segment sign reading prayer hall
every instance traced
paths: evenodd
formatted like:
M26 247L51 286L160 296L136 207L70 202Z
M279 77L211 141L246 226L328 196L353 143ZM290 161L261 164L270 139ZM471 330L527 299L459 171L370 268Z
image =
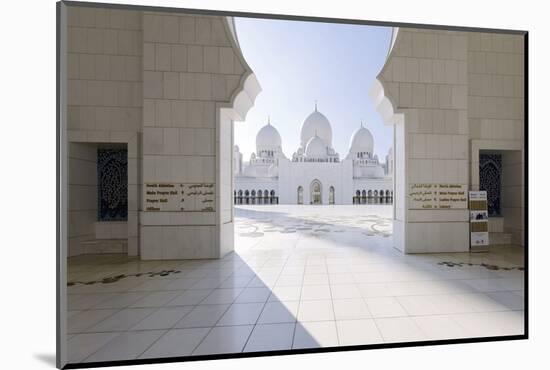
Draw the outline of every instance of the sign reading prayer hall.
M410 184L409 195L409 209L468 209L468 202L467 185L461 184L442 184L420 183Z
M214 184L210 183L196 183L192 184L186 183L146 183L144 186L144 203L146 211L190 212L195 211L210 212L214 211L214 201L215 197Z

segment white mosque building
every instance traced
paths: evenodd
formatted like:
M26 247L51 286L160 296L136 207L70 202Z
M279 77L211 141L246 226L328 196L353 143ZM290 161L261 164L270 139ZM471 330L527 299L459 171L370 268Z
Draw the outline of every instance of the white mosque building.
M351 137L349 152L343 160L332 146L332 128L328 119L316 108L302 123L300 135L300 146L289 160L282 151L282 143L280 134L270 121L258 131L256 138L256 152L251 154L249 162L243 164L243 158L238 146L234 146L234 204L391 204L393 199L393 156L391 148L386 157L386 163L382 164L374 153L374 140L370 131L361 124Z

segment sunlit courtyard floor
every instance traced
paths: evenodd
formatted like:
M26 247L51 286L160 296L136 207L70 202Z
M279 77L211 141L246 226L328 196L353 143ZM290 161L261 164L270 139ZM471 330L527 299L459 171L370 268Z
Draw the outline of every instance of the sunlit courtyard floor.
M79 256L69 259L68 338L69 362L88 362L316 347L326 347L471 337L514 335L523 334L523 248L510 246L492 247L488 253L404 255L392 248L391 206L238 206L235 212L235 252L219 260L169 261L143 261L118 255Z

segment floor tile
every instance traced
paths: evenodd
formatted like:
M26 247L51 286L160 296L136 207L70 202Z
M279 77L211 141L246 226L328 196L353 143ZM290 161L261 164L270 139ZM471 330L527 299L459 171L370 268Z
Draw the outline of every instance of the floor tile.
M148 330L146 331L125 332L114 338L93 354L85 359L85 362L112 361L134 359L135 359L155 342L166 331L162 330Z
M249 339L245 347L244 351L270 351L291 349L294 333L295 323L281 323L279 324L260 324L255 326Z
M148 358L155 358L172 357L187 356L191 355L194 349L198 346L208 333L210 329L208 328L188 328L186 329L173 329L168 331L140 356L141 359Z
M72 337L68 340L67 349L67 359L68 363L75 363L82 362L84 359L92 354L102 347L111 340L121 333L86 333L84 334L78 334Z
M275 301L273 302L267 302L265 305L258 321L258 323L262 324L271 323L292 323L296 321L299 303L299 301Z
M443 307L440 303L440 299L436 296L404 296L400 297L395 298L399 303L402 308L406 311L408 315L433 315L442 314L446 313ZM401 314L397 314L395 315L389 315L392 316L405 316ZM443 296L447 298L447 295Z
M303 282L304 278L303 274L288 274L288 275L283 273L278 279L276 282L275 286L279 287L286 286L301 286Z
M302 288L301 286L282 286L271 289L272 293L268 300L269 301L290 301L299 300Z
M95 309L102 309L121 308L125 308L136 302L144 297L150 293L146 292L128 292L126 293L117 293L113 297L101 302L93 307Z
M503 292L488 292L487 295L488 296L502 306L502 310L524 310L524 299L523 295L520 295L515 292L507 292L501 291Z
M370 318L371 315L364 300L362 299L353 299L333 300L333 304L335 317L336 320L361 319Z
M68 310L83 310L91 308L96 306L102 302L113 298L117 293L100 293L98 294L91 294L69 295L68 298Z
M197 281L194 285L192 285L190 289L212 289L217 288L222 284L225 279L225 278L222 279L218 278L202 278Z
M340 299L357 298L361 298L362 294L357 285L353 284L338 284L332 285L330 287L332 299Z
M187 314L184 318L175 324L175 328L209 327L213 327L216 323L228 309L230 305L226 304L221 305L199 305L194 307L191 312Z
M362 297L366 298L387 297L392 295L388 288L387 283L365 283L361 284L357 284L358 288L360 290Z
M118 312L118 310L112 309L107 309L103 310L94 310L80 311L78 314L72 315L68 318L68 333L80 333L102 321L108 317Z
M229 288L227 289L214 289L209 296L202 301L201 300L201 304L229 304L235 301L238 296L243 292L243 288Z
M268 288L249 288L244 289L240 294L235 301L235 303L259 303L266 302L271 294L271 290Z
M299 306L298 313L298 319L300 322L305 321L313 321L334 320L334 314L332 302L331 300L315 300L311 301L301 301Z
M162 291L158 292L153 292L139 300L129 306L135 308L140 307L161 307L165 305L169 302L173 300L180 295L180 291Z
M353 284L356 282L355 281L352 274L350 273L329 273L329 281L331 285L342 284Z
M391 215L391 207L370 206L352 207L323 207L261 206L235 207L235 251L218 260L146 261L120 256L79 256L69 258L69 278L73 281L92 281L120 274L143 273L138 277L128 277L111 284L76 285L69 287L68 307L79 309L70 311L68 317L69 327L89 334L68 333L72 359L83 361L105 358L134 357L152 341L141 357L175 356L288 348L290 337L295 348L455 338L521 334L523 330L524 271L493 271L474 264L484 263L505 266L523 266L522 249L513 247L500 248L481 255L463 253L404 255L392 248L392 237L372 231L373 224L383 225ZM175 269L182 272L164 277L147 273ZM445 261L467 264L453 267L438 264ZM256 228L263 236L251 237L245 235ZM167 333L154 340L158 331ZM152 307L134 309L131 305ZM390 212L384 216L379 212L386 209ZM223 318L223 326L215 326ZM91 329L108 331L95 333Z
M307 274L307 272L304 276L303 283L304 286L311 285L328 285L329 281L328 274Z
M165 329L170 329L186 315L192 310L194 306L175 306L173 307L164 307L160 308L147 317L136 325L131 328L131 330L142 330Z
M302 348L308 348L327 347L338 346L338 339L336 325L334 321L324 321L322 322L305 322L297 323L296 325L292 349Z
M196 349L192 355L218 354L219 353L238 353L242 351L248 339L253 328L253 325L243 325L239 326L214 327Z
M300 300L320 300L331 299L331 293L329 285L313 285L309 286L303 286L302 288Z
M187 290L182 293L171 301L166 304L169 306L176 306L193 305L197 305L207 297L214 290L210 289L202 289L198 290Z
M306 265L305 269L305 273L306 275L313 274L327 274L327 268L325 264L321 262L319 265Z
M251 276L231 276L222 283L219 287L220 288L243 288L248 286L248 285L251 281L253 277Z
M117 312L99 323L87 329L86 332L101 332L122 331L126 331L144 319L156 310L153 308L128 308Z
M168 285L171 281L167 279L160 279L158 280L147 280L140 284L128 290L131 291L159 291L163 290L163 287Z
M427 337L410 317L398 317L396 318L378 318L374 320L385 342L407 342L412 341L427 340Z
M471 313L450 315L451 318L463 328L464 328L470 337L498 336L511 335L522 335L524 332L524 318L523 311L506 311L502 312L480 313Z
M165 290L185 290L189 289L201 279L195 278L183 278L181 279L174 279L169 283L162 288Z
M406 316L408 315L399 302L395 298L391 297L379 297L377 298L365 298L365 301L370 312L372 316L376 318L381 317L395 317Z
M435 340L440 339L463 338L468 336L466 330L459 325L455 320L448 316L442 315L420 316L410 317L421 330L425 334L427 339Z
M360 320L340 320L336 321L336 325L338 331L339 345L364 345L384 342L383 341L382 337L373 319L364 319Z
M264 303L235 303L229 307L229 308L215 325L219 326L242 325L255 324L263 308Z

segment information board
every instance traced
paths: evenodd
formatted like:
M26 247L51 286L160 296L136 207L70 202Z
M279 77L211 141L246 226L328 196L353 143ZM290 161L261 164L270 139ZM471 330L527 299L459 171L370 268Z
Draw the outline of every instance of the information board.
M409 209L420 209L424 210L429 209L468 209L467 185L461 184L421 183L410 184L409 193Z
M145 211L156 212L154 211L169 212L211 212L215 211L215 189L213 183L147 183L143 185L144 195L144 203Z
M470 233L470 246L474 248L477 247L484 247L489 245L488 218L487 192L485 191L469 191Z

